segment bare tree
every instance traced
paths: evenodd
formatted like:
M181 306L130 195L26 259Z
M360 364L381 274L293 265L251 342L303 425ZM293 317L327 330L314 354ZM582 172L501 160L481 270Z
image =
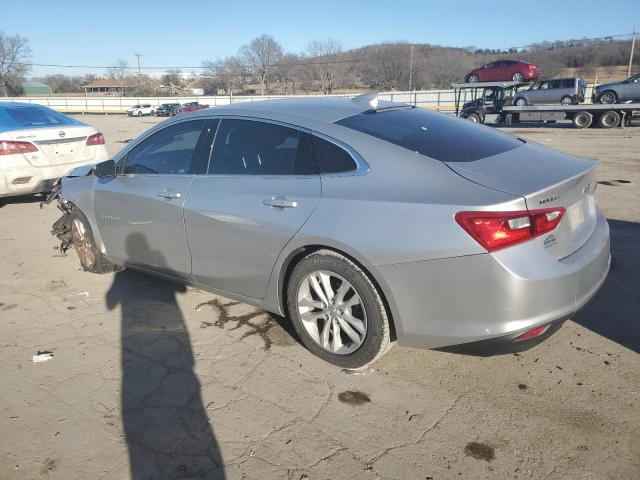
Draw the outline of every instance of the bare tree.
M361 63L361 75L371 87L389 90L394 90L402 88L408 84L409 71L410 65L410 45L405 43L384 43L366 47L361 50L363 59Z
M24 77L30 70L30 66L25 63L30 59L32 51L27 38L17 35L11 36L7 36L0 32L0 85L2 89L3 96L8 97L9 93L16 94L21 90L21 84Z
M206 60L201 63L204 68L204 74L209 80L209 87L214 89L214 91L223 90L226 94L231 95L235 91L244 89L246 83L247 71L240 58L232 56L214 61L210 60Z
M108 74L112 79L119 78L123 78L127 76L129 65L128 67L128 62L124 59L118 58L114 64L108 68Z
M295 93L297 87L300 83L304 74L300 56L292 53L287 53L282 58L277 70L277 77L279 82L283 84L284 94L287 95L291 93Z
M44 83L50 86L53 93L74 93L82 91L82 85L90 81L86 77L76 76L68 76L60 74L56 74L52 75L49 75L44 78Z
M348 70L350 66L344 57L343 52L342 43L335 39L329 38L324 41L315 39L311 41L307 47L307 54L309 58L309 62L306 69L309 74L316 84L318 89L327 94L332 93L335 88L341 86L347 75Z
M280 44L271 36L263 34L240 48L240 56L243 57L253 73L260 82L261 88L261 95L268 94L268 85L273 76L276 69L276 65L281 59L283 55L283 50Z

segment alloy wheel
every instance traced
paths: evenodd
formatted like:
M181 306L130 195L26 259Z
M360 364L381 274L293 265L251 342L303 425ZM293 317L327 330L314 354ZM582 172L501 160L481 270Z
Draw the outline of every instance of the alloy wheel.
M608 92L603 94L600 98L600 103L603 104L611 104L615 103L615 97L612 93Z
M87 268L91 268L95 263L95 255L92 246L93 246L84 223L78 218L74 218L71 227L71 232L74 246L79 257L82 265Z
M344 355L352 353L362 345L367 333L367 317L363 301L354 287L343 277L333 272L326 270L319 270L313 272L305 277L298 288L297 303L299 317L306 331L313 340L325 350L331 353Z
M522 73L518 72L516 73L514 73L512 77L512 80L516 82L522 82L524 79L524 77Z

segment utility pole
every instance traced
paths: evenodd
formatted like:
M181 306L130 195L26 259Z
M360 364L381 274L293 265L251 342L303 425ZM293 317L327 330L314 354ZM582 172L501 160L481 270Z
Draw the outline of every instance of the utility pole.
M627 77L631 77L631 72L633 60L635 46L636 36L636 29L634 28L633 34L632 36L631 49L628 68L628 73Z
M413 60L414 46L413 44L411 45L410 62L409 82L409 91L413 90L412 89L412 80Z
M138 72L140 76L141 74L140 57L142 57L142 54L140 53L136 53L134 54L137 58Z

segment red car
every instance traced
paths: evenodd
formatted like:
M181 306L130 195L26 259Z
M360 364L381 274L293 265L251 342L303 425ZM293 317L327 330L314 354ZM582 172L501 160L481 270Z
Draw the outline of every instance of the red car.
M180 114L209 108L209 105L202 105L197 102L189 102L182 105L177 109L175 111L175 115Z
M515 81L519 82L528 81L533 81L539 77L537 65L526 62L510 60L498 60L473 70L465 74L465 82L469 83L495 81Z

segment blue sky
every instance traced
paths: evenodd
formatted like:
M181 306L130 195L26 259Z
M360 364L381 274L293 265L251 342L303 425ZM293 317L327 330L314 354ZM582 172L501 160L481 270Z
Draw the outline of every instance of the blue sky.
M0 29L6 34L19 34L30 38L34 63L110 65L119 57L124 58L132 65L136 64L135 52L142 52L142 66L199 66L202 60L235 54L240 46L265 32L277 39L287 51L302 52L311 39L332 37L341 40L346 49L374 42L400 40L456 46L474 46L484 48L505 48L547 40L603 36L627 33L640 26L640 0L539 0L531 2L519 2L503 0L451 0L431 1L407 0L365 1L333 0L233 1L195 0L163 1L139 0L90 2L86 1L0 0ZM51 73L52 69L37 67L32 74ZM66 73L88 73L82 69L70 70Z

